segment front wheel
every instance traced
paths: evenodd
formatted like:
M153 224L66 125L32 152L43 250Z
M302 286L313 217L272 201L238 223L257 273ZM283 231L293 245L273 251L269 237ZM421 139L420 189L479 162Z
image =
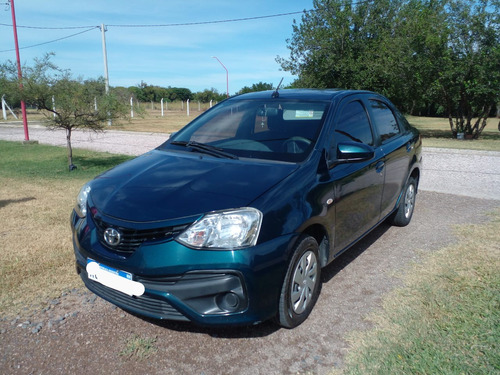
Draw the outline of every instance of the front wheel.
M397 209L394 213L391 218L391 224L402 227L407 225L410 223L414 210L416 198L417 190L417 184L415 178L410 177L408 181L400 203Z
M321 267L318 260L318 245L316 240L309 236L303 236L298 242L283 283L279 302L278 323L285 328L293 328L301 324L308 317L314 306L318 298L321 284L320 278L321 272Z

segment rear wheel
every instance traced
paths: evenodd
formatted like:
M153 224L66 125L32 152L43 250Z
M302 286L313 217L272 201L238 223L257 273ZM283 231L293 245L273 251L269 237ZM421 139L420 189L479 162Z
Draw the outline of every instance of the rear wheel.
M321 283L320 279L321 271L318 254L318 245L316 240L309 236L304 236L299 241L296 247L285 278L282 287L279 304L279 310L277 320L280 325L287 328L293 328L301 324L308 317L314 306L319 295Z
M411 220L414 210L417 191L417 184L415 178L410 177L407 183L406 187L399 205L392 217L391 222L394 225L403 227L409 224Z

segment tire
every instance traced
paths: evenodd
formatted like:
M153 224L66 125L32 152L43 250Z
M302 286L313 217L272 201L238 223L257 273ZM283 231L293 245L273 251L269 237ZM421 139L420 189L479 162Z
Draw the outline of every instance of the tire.
M306 320L313 308L319 296L321 285L321 267L319 262L318 249L318 243L313 237L307 236L303 236L299 240L296 246L282 286L279 303L279 310L277 318L278 324L286 328L293 328L299 325Z
M408 225L410 222L414 211L417 191L417 184L415 178L410 177L407 183L401 200L397 209L391 217L391 224L397 226L403 227Z

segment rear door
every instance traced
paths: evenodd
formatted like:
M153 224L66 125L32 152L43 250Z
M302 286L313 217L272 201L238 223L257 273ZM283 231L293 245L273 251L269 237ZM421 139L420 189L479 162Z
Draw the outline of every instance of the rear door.
M386 101L379 97L368 97L365 102L367 106L374 129L376 134L379 139L380 148L385 157L385 181L381 201L381 218L385 217L395 208L400 194L406 182L412 149L411 137L401 128L391 107Z

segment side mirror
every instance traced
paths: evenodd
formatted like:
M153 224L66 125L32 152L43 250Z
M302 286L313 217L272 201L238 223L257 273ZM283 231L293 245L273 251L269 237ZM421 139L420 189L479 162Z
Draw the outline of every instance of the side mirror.
M330 168L338 164L342 164L349 163L366 161L372 159L374 156L375 152L374 148L368 145L362 143L352 142L342 142L337 145L336 159L330 160L328 164Z

